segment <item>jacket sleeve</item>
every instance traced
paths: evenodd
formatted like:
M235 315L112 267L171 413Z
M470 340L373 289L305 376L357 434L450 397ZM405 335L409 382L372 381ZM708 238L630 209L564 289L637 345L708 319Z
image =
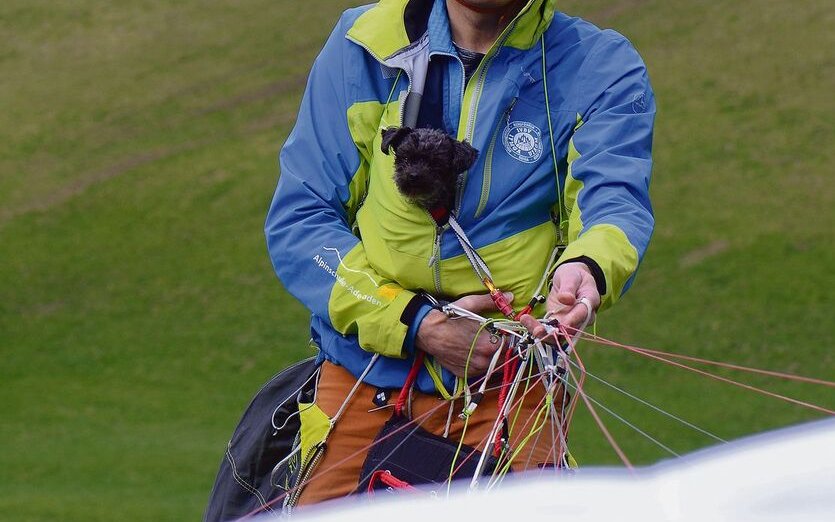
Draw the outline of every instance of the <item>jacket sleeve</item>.
M265 234L270 258L278 276L288 291L298 299L316 316L322 319L343 335L356 335L362 349L393 357L405 357L408 343L407 333L423 303L423 299L382 277L370 266L360 239L352 233L352 223L365 191L369 152L364 148L371 140L369 133L376 132L376 122L372 128L361 128L362 122L348 117L356 80L349 77L352 71L345 33L344 23L340 23L331 35L311 71L295 125L279 156L281 175L265 222Z
M571 261L584 261L593 271L601 297L601 309L611 306L631 285L652 233L654 221L649 195L653 126L655 111L654 97L643 61L628 41L614 31L605 31L600 42L590 53L579 72L578 106L584 108L577 115L577 122L568 149L568 166L564 192L565 207L568 215L568 245L560 260L560 264Z

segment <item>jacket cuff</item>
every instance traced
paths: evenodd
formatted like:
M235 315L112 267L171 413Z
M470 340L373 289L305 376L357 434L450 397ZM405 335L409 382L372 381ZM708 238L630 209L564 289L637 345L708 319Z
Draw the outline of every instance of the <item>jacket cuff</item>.
M420 295L416 295L409 303L401 316L400 321L408 326L406 337L404 338L403 349L404 354L409 355L413 355L415 351L414 343L421 323L426 316L435 308L429 300Z

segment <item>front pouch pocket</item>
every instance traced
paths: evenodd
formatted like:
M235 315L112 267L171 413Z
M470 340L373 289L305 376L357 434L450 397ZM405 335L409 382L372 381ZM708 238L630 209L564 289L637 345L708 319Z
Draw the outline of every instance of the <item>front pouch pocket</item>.
M482 453L474 448L463 444L459 447L458 443L430 433L403 415L394 414L386 423L376 437L363 465L357 493L378 490L386 490L392 487L384 481L371 481L376 472L385 472L410 486L415 486L446 483L450 478L451 471L455 471L452 479L473 478ZM489 455L481 475L491 475L496 468L497 460Z

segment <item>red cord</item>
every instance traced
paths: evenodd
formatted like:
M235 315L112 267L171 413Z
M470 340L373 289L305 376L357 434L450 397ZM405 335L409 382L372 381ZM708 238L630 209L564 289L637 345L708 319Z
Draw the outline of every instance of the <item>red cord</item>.
M409 394L409 392L414 385L421 366L423 365L425 354L422 350L418 350L413 364L409 372L395 404L394 411L395 415L400 415L404 407Z
M533 309L534 308L530 305L526 305L524 308L517 313L516 314L513 319L517 321L519 321L522 316L525 315L530 315Z

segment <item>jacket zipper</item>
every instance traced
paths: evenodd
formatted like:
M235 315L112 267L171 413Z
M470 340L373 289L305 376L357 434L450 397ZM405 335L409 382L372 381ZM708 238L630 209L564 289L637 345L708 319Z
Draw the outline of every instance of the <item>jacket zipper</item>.
M318 445L314 450L314 453L305 469L300 473L295 485L293 493L287 500L285 504L285 508L294 508L299 499L307 481L321 459L325 448L325 443L323 442Z
M441 226L436 223L432 254L429 261L429 266L433 268L433 277L435 290L438 296L442 294L440 264L441 246L442 236L447 227ZM433 217L432 219L433 223L435 222Z
M433 275L435 290L439 296L442 292L441 288L440 259L441 239L445 228L437 225L434 219L427 210L426 213L432 223L436 225L432 254L429 260L429 266L433 267ZM412 77L407 73L406 76L408 83L405 96L403 96L403 103L400 108L399 121L399 126L402 127L404 122L406 103L412 88ZM366 45L350 37L346 37L351 41L363 48L379 62L385 65L385 60L377 55ZM462 86L462 100L463 98L463 84ZM456 57L460 62L460 58Z
M486 152L483 171L482 186L479 202L473 218L478 219L481 215L486 207L490 192L492 173L492 166L494 150L498 135L503 123L509 124L510 114L518 98L514 97L509 105L500 117L492 135L491 140Z
M486 73L493 60L509 36L516 24L519 14L513 22L506 27L502 35L488 52L488 56L481 66L477 76L473 98L470 104L465 132L464 141L472 142L473 128L477 111L478 102L486 79ZM435 238L433 248L433 254L429 262L434 268L433 272L435 289L438 294L442 294L440 260L441 241L443 233L448 225L441 227L436 225ZM460 178L456 188L456 193L454 207L455 216L460 212L460 208L467 177L466 170ZM461 105L463 109L466 84L462 73ZM463 63L457 55L453 56L459 63L463 69ZM430 215L430 219L434 220Z
M471 142L478 103L486 77L486 72L495 57L513 30L519 18L526 9L522 9L505 29L500 37L488 51L488 56L479 71L474 95L470 105L464 139ZM429 264L434 266L433 274L435 289L438 294L442 293L441 287L440 258L441 242L444 228L436 225L433 253ZM459 212L464 188L467 175L465 171L457 186L455 202L455 214ZM408 84L404 103L400 111L400 124L402 128L405 111L405 103L411 91L412 85L412 77L406 73ZM386 63L366 45L352 38L347 38L364 49L380 63ZM461 104L462 108L466 87L466 83L462 74ZM458 56L453 56L457 59L463 70L463 63ZM434 218L428 212L426 213L434 224Z
M522 12L520 11L516 18L507 26L500 37L488 51L487 55L478 72L473 94L468 111L467 123L464 135L464 140L471 143L473 138L475 121L477 113L477 109L486 79L487 71L507 39L514 29L518 19ZM455 212L458 216L463 197L464 187L466 183L467 175L466 171L461 178L456 193ZM462 90L462 106L463 104L464 93Z

